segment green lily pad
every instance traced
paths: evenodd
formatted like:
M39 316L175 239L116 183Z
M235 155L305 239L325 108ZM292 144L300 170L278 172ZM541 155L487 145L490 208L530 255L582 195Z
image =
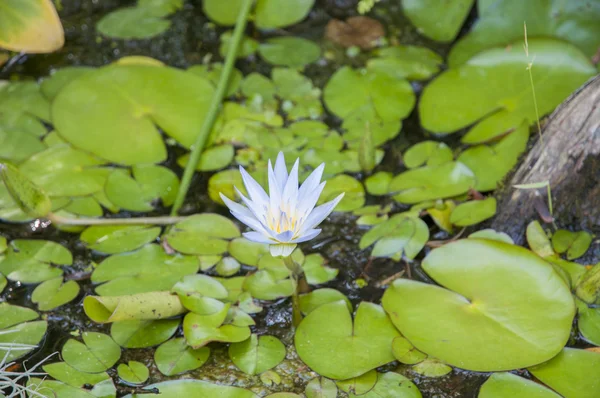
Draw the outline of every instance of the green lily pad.
M394 372L388 372L386 373L377 373L377 381L374 387L368 392L365 394L359 396L363 398L421 398L421 394L416 385L404 376ZM357 398L356 394L350 394L349 398Z
M122 39L144 39L153 37L166 31L170 26L170 22L162 18L167 14L162 10L150 7L142 7L138 6L119 9L110 13L105 16L97 23L96 28L101 34L110 37Z
M503 47L516 40L523 41L523 28L524 16L536 16L524 20L527 24L527 33L529 37L554 37L575 44L588 57L594 56L600 44L600 27L595 23L600 17L600 9L595 4L580 0L564 2L557 0L534 2L522 2L514 3L504 0L486 2L478 1L479 18L469 32L453 46L448 59L450 66L455 67L466 62L473 56L483 50L494 47Z
M95 398L99 397L104 398L111 398L116 396L116 388L111 380L105 380L98 383L91 391L84 388L80 388L58 381L31 377L27 382L27 388L31 391L35 391L39 397L52 398L58 397L81 398Z
M477 238L495 240L503 242L510 244L515 244L511 237L507 234L503 232L499 232L492 229L485 229L473 233L468 236L470 238Z
M455 39L468 15L475 0L452 0L443 2L439 2L434 0L403 0L402 5L404 13L421 34L433 40L444 42L450 42Z
M137 361L130 361L126 364L122 363L117 368L118 376L124 381L131 384L142 384L148 379L149 375L149 371L147 367L142 363Z
M241 86L241 90L243 95L250 98L259 96L263 102L268 102L273 100L276 92L276 88L273 82L268 78L256 72L252 72L244 78Z
M552 266L527 250L517 246L491 240L470 238L454 242L433 250L422 263L423 269L438 283L452 290L429 284L403 279L396 280L383 296L383 305L394 323L408 340L418 349L451 365L474 371L498 371L520 368L540 363L555 356L568 340L574 313L574 303L568 286L555 272Z
M528 369L535 377L561 395L566 398L594 398L600 390L600 354L595 352L571 348L564 348L560 353L550 360L546 362Z
M379 196L387 195L389 192L389 185L393 178L393 174L389 172L378 172L368 177L365 181L365 186L368 193L372 195Z
M62 277L59 277L47 280L35 288L31 297L32 302L37 303L39 311L48 311L68 303L75 299L78 295L80 291L80 288L76 281L72 280L64 282Z
M305 274L306 280L309 284L322 284L333 280L338 275L339 271L338 269L329 267L324 265L325 261L324 257L317 253L307 255L302 266Z
M446 144L434 141L423 141L410 147L403 155L403 161L406 167L412 169L423 165L434 166L453 161L453 154L451 149Z
M228 296L228 291L220 282L206 275L198 274L186 276L179 282L174 285L172 291L177 293L184 307L200 315L210 315L221 311L225 305L220 299L226 299Z
M44 78L40 86L41 93L51 102L65 86L72 81L94 70L95 68L78 66L68 66L63 68L53 71L49 77Z
M393 78L386 74L376 71L368 70L364 72L354 70L348 66L344 66L336 71L325 86L323 96L324 102L331 112L342 118L345 118L359 111L365 112L373 118L376 116L385 121L403 119L410 113L415 103L415 95L410 85L406 80Z
M100 204L94 197L90 196L91 197L76 197L72 198L68 204L60 209L59 212L62 211L76 216L93 217L101 217L103 214L103 210ZM58 200L55 200L54 203L58 202Z
M9 280L18 281L22 283L38 283L61 276L63 272L57 265L71 265L73 260L70 251L63 246L55 242L40 240L24 240L18 239L10 242L9 248L4 259L0 263L0 272L5 275Z
M598 304L600 301L600 262L589 269L579 277L575 290L576 296L580 299L588 304Z
M481 387L477 398L501 398L510 396L517 398L557 398L561 397L542 385L530 380L508 373L502 373L493 373Z
M453 225L460 226L468 226L480 223L481 222L494 216L496 212L496 198L491 197L481 200L475 200L466 202L459 205L453 210L450 216L450 221Z
M344 197L335 208L335 211L351 211L356 209L362 207L365 202L365 194L363 186L359 181L348 175L342 174L334 177L328 180L318 201L318 205L332 200L340 194L344 192Z
M306 364L321 375L335 379L346 379L359 376L371 370L394 360L391 348L392 340L400 335L393 326L381 307L374 304L364 302L359 305L354 322L344 300L335 302L322 305L309 313L299 325L295 337L295 345L299 356ZM331 355L323 355L324 351Z
M16 359L25 355L35 349L45 335L47 328L47 321L34 321L39 317L36 312L28 308L8 304L5 302L0 304L0 353L4 363L9 363Z
M14 166L9 164L0 164L0 175L5 186L13 200L23 212L32 217L39 218L46 217L50 212L52 204L46 192L35 184Z
M188 72L195 74L211 82L214 87L216 88L221 74L223 70L223 63L212 63L214 64L200 65L195 65L189 68ZM230 75L225 95L228 97L234 95L239 90L241 81L242 81L243 77L242 73L234 67Z
M394 177L389 185L389 193L394 195L394 199L399 202L411 204L434 199L441 199L456 196L465 193L475 185L475 177L472 171L461 162L448 162L435 166L426 166L415 169L409 170Z
M214 171L222 169L228 166L234 160L235 151L232 145L228 144L218 145L212 146L204 151L201 155L196 170L199 171ZM189 154L180 157L177 161L180 166L184 169L189 159Z
M154 355L154 360L159 371L166 376L171 376L175 375L199 368L208 360L210 353L210 348L206 347L202 347L197 349L188 346L184 338L175 338L164 343L157 348Z
M455 132L478 121L463 141L470 143L483 142L506 133L517 127L526 119L530 125L537 119L531 95L531 86L529 75L525 69L529 62L523 50L522 39L508 47L495 48L479 53L462 66L445 71L424 89L419 105L419 112L423 127L436 133L446 134ZM573 46L565 42L542 38L529 40L529 56L534 60L533 75L540 117L552 110L577 88L597 72L586 56ZM544 84L551 80L553 84Z
M304 19L314 4L314 0L258 0L255 9L255 17L254 21L257 27L261 29L270 29L288 26L296 23ZM203 11L213 21L221 25L230 26L235 24L239 10L242 5L242 0L233 0L225 4L216 0L206 0L203 4Z
M50 122L50 103L41 93L39 85L32 81L25 81L23 82L13 82L6 84L2 84L0 88L0 112L6 112L17 118L33 116L44 121Z
M80 236L81 241L85 242L89 248L98 252L108 254L113 254L132 251L141 247L155 240L160 234L162 228L142 225L137 226L92 226L83 231Z
M207 255L217 255L226 252L229 244L225 239L231 239L241 236L238 227L229 219L220 215L207 213L190 216L185 220L177 223L165 237L166 240L172 248L180 252L188 254Z
M87 384L94 385L102 381L110 379L110 376L105 372L93 373L83 372L71 366L65 362L58 362L56 363L48 364L43 366L43 370L55 379L74 387L82 387Z
M302 67L318 60L321 53L320 47L312 41L297 37L275 37L267 40L259 45L258 50L259 54L268 62L273 65L293 67Z
M244 58L248 57L252 55L257 51L259 44L256 40L252 38L247 36L243 36L239 45L238 50L236 54L237 58ZM224 59L229 49L230 44L233 31L229 30L220 35L220 40L219 53Z
M399 260L403 254L409 259L414 259L419 252L423 249L429 238L429 228L423 220L410 214L401 213L391 217L388 221L375 226L362 237L359 243L359 249L364 249L375 243L371 255L375 257L388 257Z
M170 320L134 321L124 321L116 322L111 325L111 335L116 343L125 348L142 348L156 346L168 340L176 331L180 323L180 319L168 319Z
M592 235L584 231L575 232L559 229L552 236L552 246L557 253L561 254L566 252L568 260L572 260L582 256L588 249L592 241Z
M229 254L241 263L251 266L257 266L260 259L263 256L270 253L268 245L250 241L244 238L235 238L229 243L228 250Z
M555 255L555 253L548 236L538 221L536 220L529 223L526 229L526 236L529 247L538 255L543 258L549 257Z
M235 365L241 370L247 374L254 375L262 373L278 365L285 358L286 352L285 347L281 341L275 337L266 335L259 336L252 334L249 339L241 342L231 344L229 348L229 356Z
M308 314L320 306L326 304L342 300L346 302L349 311L352 311L352 305L349 299L342 293L337 290L329 288L320 288L322 289L317 289L305 294L300 295L299 300L299 307L304 314Z
M84 332L82 335L83 343L73 339L69 339L62 348L61 354L64 361L69 365L82 372L95 373L103 372L111 367L117 362L121 355L121 350L118 344L109 336L101 333L91 332Z
M1 294L7 284L8 283L6 278L0 272L0 292Z
M224 257L216 264L215 270L218 275L226 277L228 276L232 276L239 272L241 268L241 264L233 257Z
M196 349L202 347L211 342L216 341L233 343L243 341L249 338L251 333L248 326L236 326L232 324L224 324L228 312L229 304L219 312L209 315L201 315L191 312L186 315L184 319L183 326L184 335L189 345Z
M372 389L376 383L378 376L376 370L372 370L362 375L351 379L337 381L336 385L343 391L350 394L362 395L366 393Z
M342 130L344 130L344 138L347 142L348 147L355 149L359 147L363 139L365 128L371 132L374 146L378 147L395 138L401 132L402 124L401 120L384 120L380 117L371 115L369 108L361 108L356 112L351 114L344 118L342 125Z
M116 296L157 291L169 291L183 276L195 274L199 267L199 260L191 256L169 255L157 244L149 244L136 251L112 255L100 263L93 272L91 279L93 283L104 283L94 289L97 293L104 296Z
M338 390L336 384L332 381L323 377L313 379L307 383L305 391L306 398L336 398Z
M405 338L400 336L394 339L392 345L392 349L394 357L400 362L406 364L416 364L421 362L427 358L427 355L417 349Z
M289 276L289 272L285 269L279 269L270 268L266 269L260 270L246 277L243 284L243 289L251 294L252 297L261 300L274 300L292 295L296 288L294 281Z
M47 144L41 141L38 137L23 131L7 128L0 123L0 159L6 160L17 164L25 160L34 154L46 149Z
M159 389L161 398L201 397L228 398L257 398L259 396L248 390L237 387L227 386L215 384L205 381L189 379L185 380L172 380L150 385L145 388L150 389ZM145 394L129 394L123 398L145 398Z
M578 327L581 334L585 340L597 346L600 346L600 309L596 308L590 308L584 303L578 300Z
M439 72L440 68L443 63L443 58L436 53L429 49L424 47L399 45L383 48L376 51L377 58L371 58L367 63L367 68L371 70L376 70L390 75L395 78L417 80L423 80L428 79L435 74Z
M53 124L60 135L73 145L113 162L127 165L160 162L166 159L166 150L162 139L153 122L186 148L193 144L197 128L205 117L214 91L210 83L203 79L186 72L164 67L132 65L107 66L77 79L65 87L55 99L52 105Z
M412 370L416 373L420 374L424 376L432 378L445 376L452 371L452 368L444 363L438 360L430 358L426 358L426 359L413 366Z

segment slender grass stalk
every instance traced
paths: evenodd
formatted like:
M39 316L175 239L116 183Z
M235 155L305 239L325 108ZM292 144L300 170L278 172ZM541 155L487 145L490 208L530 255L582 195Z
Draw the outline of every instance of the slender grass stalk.
M169 216L159 217L120 218L72 218L64 217L53 213L49 213L46 218L55 224L60 225L81 226L104 225L172 225L186 219L186 217Z
M228 51L225 58L225 62L208 112L200 131L192 147L190 157L185 167L178 193L171 211L172 216L177 214L183 203L191 182L192 177L199 160L209 134L213 126L221 106L232 71L240 43L242 39L253 0L243 0L238 16Z

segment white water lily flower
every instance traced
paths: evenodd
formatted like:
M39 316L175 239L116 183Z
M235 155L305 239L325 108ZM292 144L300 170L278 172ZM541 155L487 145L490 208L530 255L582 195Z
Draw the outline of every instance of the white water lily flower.
M272 255L286 257L290 255L298 243L309 241L320 233L322 229L315 229L333 210L343 197L343 192L333 200L314 208L326 183L320 181L326 164L322 164L313 171L300 187L298 187L298 175L299 159L297 159L289 174L286 167L283 152L279 152L274 169L269 159L268 172L269 194L240 166L240 171L246 189L250 198L245 197L236 187L236 192L241 198L246 207L235 202L220 193L221 198L236 218L254 230L243 234L246 239L256 242L270 245L270 251Z

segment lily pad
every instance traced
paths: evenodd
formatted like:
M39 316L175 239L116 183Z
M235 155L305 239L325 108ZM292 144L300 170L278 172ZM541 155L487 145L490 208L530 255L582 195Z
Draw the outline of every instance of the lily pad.
M243 289L251 294L252 297L262 300L274 300L292 295L296 288L294 281L289 276L289 272L285 269L278 269L271 268L260 270L246 277L243 284Z
M393 341L392 345L392 349L394 357L400 362L406 364L416 364L421 362L428 357L427 355L415 348L408 340L403 337L396 337Z
M552 236L552 246L557 253L561 254L566 252L568 260L572 260L582 256L588 249L592 241L592 235L584 231L575 232L559 229Z
M122 363L117 368L118 376L124 381L131 384L142 384L148 379L149 375L149 371L147 367L142 363L137 361L130 361L126 364Z
M220 299L226 299L228 296L228 291L220 282L206 275L197 274L186 276L179 282L174 285L172 291L178 295L184 307L200 315L209 315L222 311L225 305Z
M116 254L107 258L96 267L91 277L92 283L104 283L94 289L99 295L115 296L156 291L167 291L184 276L196 273L200 265L198 259L191 256L169 255L157 244L149 244L134 252Z
M432 378L445 376L452 371L452 368L446 364L436 359L432 358L427 358L414 366L413 366L412 370L416 373L428 377Z
M64 32L59 17L51 0L39 0L28 2L24 2L17 0L4 0L3 5L4 10L0 18L0 47L16 52L37 53L49 53L60 49L64 43Z
M259 45L258 50L259 54L268 62L274 65L294 67L302 67L317 61L320 56L321 51L318 45L308 40L297 37L275 37L267 40L263 43Z
M528 369L535 377L566 398L594 398L600 390L600 354L598 353L585 350L570 348L564 348L561 352L549 361Z
M466 202L459 205L453 210L450 216L450 221L453 225L460 226L468 226L480 223L481 222L494 216L496 212L496 198L490 197L483 200L475 200Z
M497 371L515 369L540 363L551 358L559 352L568 340L574 313L574 303L568 286L555 272L552 266L527 250L517 246L495 241L471 238L454 242L433 250L422 263L422 267L437 283L450 289L405 279L397 279L383 296L383 305L394 323L408 340L418 349L451 365L474 371Z
M403 375L393 372L388 372L386 373L377 373L377 381L374 387L368 392L365 394L359 396L363 398L421 398L421 394L416 385ZM355 398L358 396L350 393L349 398Z
M281 341L275 337L266 335L259 336L252 334L249 339L242 342L231 344L229 348L229 356L235 365L241 370L247 374L254 375L262 373L278 365L285 358L286 352L285 347Z
M236 238L229 243L228 250L229 254L241 263L251 266L257 266L262 256L270 254L268 245L250 241L244 238Z
M68 303L75 299L80 292L80 288L76 281L72 280L64 282L62 277L57 277L59 278L50 279L37 286L33 292L31 298L32 302L37 303L39 311L48 311Z
M65 87L54 100L52 106L53 123L60 135L73 145L113 162L128 165L160 162L166 159L166 150L162 139L154 123L186 148L193 144L197 129L206 115L214 90L209 82L192 74L170 68L138 65L113 65L102 68L78 78Z
M34 321L39 317L36 312L28 308L12 305L5 302L0 304L0 353L4 363L9 363L14 360L23 356L35 349L45 335L47 328L47 321Z
M188 346L184 338L175 338L164 343L157 348L154 355L154 359L157 367L161 373L167 376L171 376L199 368L208 360L210 353L210 348L206 347L202 347L197 349Z
M510 244L515 244L511 237L507 234L503 232L499 232L492 229L484 229L473 233L468 236L470 238L479 238L486 239L495 240L503 242Z
M376 383L378 376L376 370L372 370L362 375L351 379L337 381L336 383L339 388L343 391L350 394L362 395L366 393L372 389Z
M201 155L196 170L199 171L214 171L222 169L228 166L234 160L235 151L232 145L228 144L218 145L212 146L204 151ZM177 159L178 164L184 169L189 159L189 153Z
M597 346L600 346L600 309L596 308L590 308L584 303L578 300L578 327L581 334L585 340Z
M114 322L111 327L111 335L116 343L125 348L142 348L155 346L160 344L169 339L176 331L180 323L180 319L169 319L171 320L130 321Z
M359 249L364 249L375 243L371 255L375 257L388 257L399 260L403 254L409 259L414 259L418 253L422 250L429 238L429 229L426 223L422 220L414 215L404 213L400 213L391 217L388 221L375 226L362 237L359 243Z
M32 217L37 218L46 217L50 212L52 204L46 192L31 181L27 176L22 173L14 166L10 164L0 164L0 175L5 186L13 200L23 212Z
M426 166L410 170L400 174L393 178L388 187L389 193L394 195L394 199L401 203L411 204L434 199L441 199L456 196L465 193L475 185L475 177L472 171L461 162L448 162L435 166Z
M342 174L334 177L328 180L318 201L318 205L332 200L340 194L344 192L344 197L335 208L336 211L351 211L356 209L362 207L365 202L365 194L363 186L359 181L348 175Z
M327 83L324 89L323 98L325 103L331 112L342 118L345 118L359 111L365 112L372 118L378 117L385 121L403 119L409 114L415 103L415 95L410 85L406 80L394 78L378 71L360 71L344 66L336 71Z
M122 39L147 39L165 32L169 27L171 23L167 20L162 18L167 14L162 10L150 7L142 7L138 6L119 9L110 13L105 16L97 23L96 28L99 32L105 36Z
M508 373L493 373L481 387L477 398L502 398L510 396L516 398L559 398L560 396L542 385L530 380Z
M365 186L368 193L372 195L379 196L387 195L389 191L389 185L393 178L393 174L389 172L378 172L368 177L365 181Z
M338 390L336 384L332 381L323 377L319 377L311 380L307 383L305 391L306 398L336 398Z
M161 227L156 227L140 225L138 226L91 226L81 233L80 239L87 244L90 249L101 253L110 254L133 251L155 240L159 235L161 231Z
M403 161L406 167L412 169L423 165L434 166L453 161L453 154L451 149L444 143L433 141L423 141L410 147L403 155Z
M577 0L565 2L558 0L535 2L528 1L515 3L509 0L496 0L488 2L478 1L479 18L469 32L453 46L448 58L448 62L452 68L463 64L476 54L486 49L494 47L503 47L514 41L523 39L523 28L524 16L532 16L525 19L527 26L527 33L530 38L537 37L552 37L572 43L582 50L587 57L593 56L600 45L600 27L595 23L600 17L600 8L594 3L590 3L584 0Z
M188 254L207 255L218 255L226 252L229 244L225 239L231 239L241 236L238 227L229 219L220 215L207 213L190 216L185 220L177 223L165 237L166 240L172 248L180 252Z
M80 388L58 381L31 377L27 382L27 388L31 391L35 391L39 397L52 398L60 396L72 398L94 398L98 397L105 398L110 398L116 396L116 389L112 380L105 380L98 383L95 387L90 390L84 388Z
M161 398L201 397L230 398L257 398L259 396L248 390L237 387L227 386L211 383L204 380L172 380L150 385L145 388L150 389L159 389ZM123 398L145 398L145 394L129 394Z
M189 68L188 71L211 82L215 89L223 71L223 63L212 63L214 64L200 65L195 65ZM242 81L243 77L242 73L237 69L233 68L229 79L225 94L226 97L232 96L239 90L241 81Z
M420 33L429 38L437 41L446 42L450 42L455 39L468 15L475 0L453 0L442 2L431 0L403 0L402 7L405 14L408 18L417 28Z
M325 261L324 257L317 253L307 255L302 266L307 282L312 285L317 284L322 284L333 280L338 275L339 271L338 269L329 267L324 265Z
M299 302L299 307L304 314L308 314L320 306L326 304L342 300L346 302L349 311L352 311L352 306L350 300L342 293L337 290L329 288L320 288L322 289L317 289L305 294L300 295Z
M0 272L5 275L9 280L18 281L22 283L38 283L61 276L63 272L57 265L71 265L73 260L70 251L63 246L55 242L40 240L26 240L18 239L10 242L8 250L5 257L0 263Z
M219 312L209 315L201 315L191 312L186 315L184 319L183 326L184 335L189 345L196 349L204 346L213 341L227 342L232 343L244 341L250 337L250 330L248 326L236 326L232 324L224 324L228 313L229 304Z
M321 375L335 379L347 379L359 376L371 370L394 360L391 348L392 340L400 335L393 326L381 307L374 304L364 302L359 305L354 322L344 300L322 305L310 312L299 325L295 337L295 345L299 356L306 364ZM324 351L331 354L323 355Z
M52 377L57 380L75 387L82 387L87 384L94 385L102 381L110 379L110 376L105 372L93 373L83 372L71 366L65 362L59 362L55 363L49 364L43 366L43 370Z
M377 58L371 58L367 63L367 68L371 70L378 70L397 78L420 80L428 79L439 71L440 67L443 63L443 59L440 55L425 47L398 45L380 49L376 51Z
M69 339L63 347L61 352L63 360L69 365L82 372L95 373L103 372L111 367L117 362L121 355L121 350L117 343L109 336L101 333L91 332L84 332L82 335L83 343L73 339Z
M459 67L450 69L443 73L424 89L419 105L420 118L424 128L439 134L450 134L479 121L468 134L464 141L470 143L483 142L506 133L519 126L526 119L529 125L536 120L536 113L531 95L531 86L529 75L525 69L529 61L522 48L522 39L508 47L495 48L481 52ZM571 44L560 41L539 38L529 40L529 54L535 61L533 69L533 77L540 117L551 111L590 77L597 72L586 56ZM554 84L545 84L550 80Z
M257 27L261 29L270 29L283 27L294 24L304 19L314 4L314 0L258 0L255 9L255 17L254 21ZM235 24L239 10L242 5L242 0L232 0L226 4L217 0L206 0L203 4L203 11L213 21L221 25L230 26Z

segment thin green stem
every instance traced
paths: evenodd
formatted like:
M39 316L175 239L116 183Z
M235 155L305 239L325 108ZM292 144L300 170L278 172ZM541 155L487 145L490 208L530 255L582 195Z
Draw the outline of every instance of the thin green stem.
M203 150L209 134L212 129L221 106L229 81L237 54L238 48L242 39L253 0L243 0L238 16L228 51L225 58L225 62L222 71L206 117L203 122L201 129L192 147L189 159L184 170L178 193L171 211L172 216L176 215L183 204L185 197L190 186L192 177Z
M300 309L299 300L299 282L303 275L303 271L301 267L294 261L291 256L291 255L283 258L284 263L290 272L290 276L294 282L295 289L292 295L292 324L295 329L300 323L302 319L302 314Z
M103 225L171 225L186 219L186 217L174 217L170 216L162 217L151 217L129 218L71 218L65 217L52 213L50 213L46 218L55 224L60 225L82 226Z

